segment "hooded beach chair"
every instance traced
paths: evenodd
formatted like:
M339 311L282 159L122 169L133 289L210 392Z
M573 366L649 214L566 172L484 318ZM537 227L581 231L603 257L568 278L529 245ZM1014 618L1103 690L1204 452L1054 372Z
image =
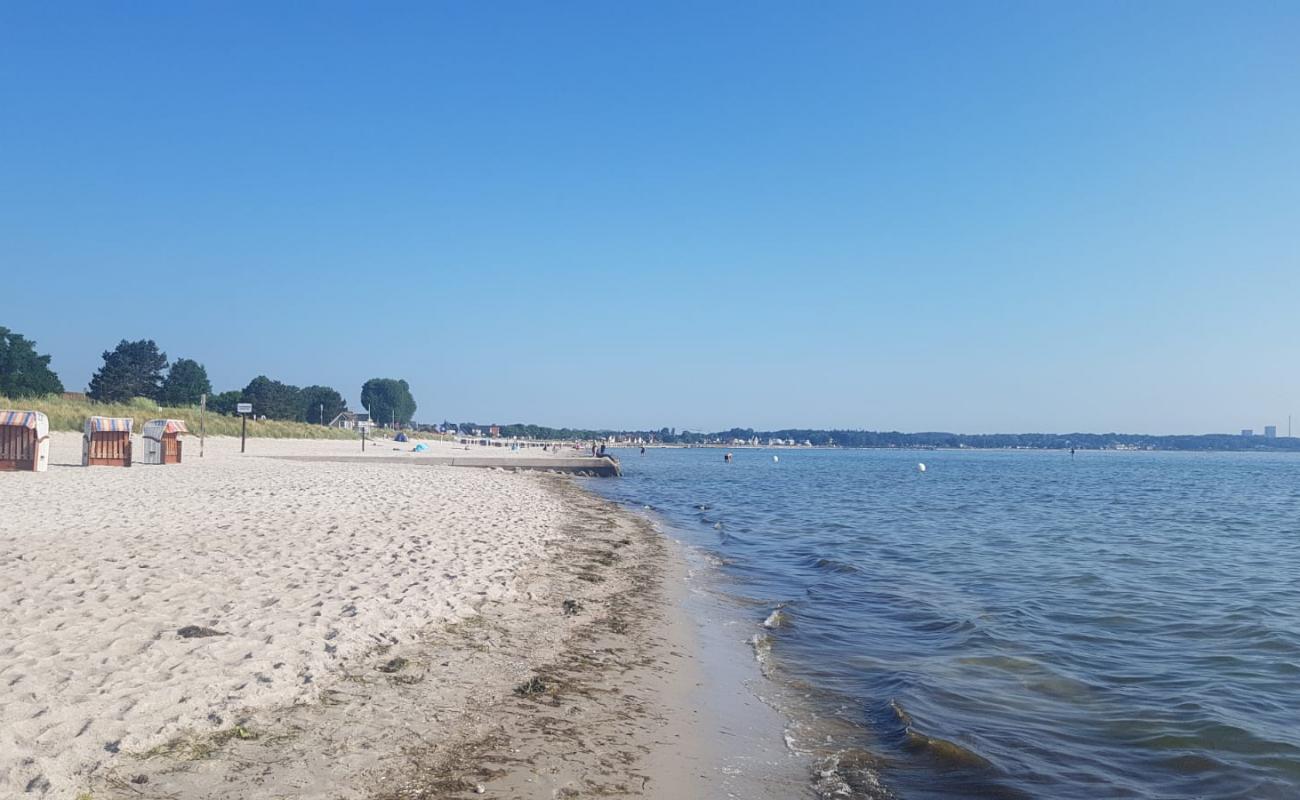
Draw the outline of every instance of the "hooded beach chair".
M143 444L143 455L141 462L145 464L179 464L182 459L182 443L180 436L188 432L183 421L175 419L154 419L146 422L142 430Z
M0 410L0 471L20 470L42 472L47 471L49 446L48 418L42 413L34 411L18 411Z
M92 416L86 420L83 441L83 466L132 466L132 451L131 434L133 418L115 418Z

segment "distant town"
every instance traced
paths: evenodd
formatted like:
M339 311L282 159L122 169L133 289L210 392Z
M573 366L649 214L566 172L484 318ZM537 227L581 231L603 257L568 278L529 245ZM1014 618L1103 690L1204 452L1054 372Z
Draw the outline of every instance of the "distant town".
M708 433L662 428L658 430L623 431L558 428L524 424L496 425L445 422L436 426L418 426L424 429L475 437L539 440L594 440L617 446L813 447L932 449L1161 450L1186 451L1300 451L1300 437L1278 436L1276 426L1264 426L1262 436L1244 428L1239 434L1161 435L1110 433L1080 433L960 434L944 432L905 433L858 430L788 429L770 431L735 428L725 431Z

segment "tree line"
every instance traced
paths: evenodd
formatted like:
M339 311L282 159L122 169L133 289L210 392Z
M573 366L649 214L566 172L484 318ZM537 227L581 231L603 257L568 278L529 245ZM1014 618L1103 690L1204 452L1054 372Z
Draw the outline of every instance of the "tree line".
M1154 436L1137 434L1103 433L960 434L944 432L905 433L894 431L791 429L764 431L742 428L706 433L670 428L614 431L513 424L500 426L501 436L553 440L586 440L618 436L672 444L699 445L775 439L815 445L860 448L948 448L1105 449L1121 447L1173 450L1300 450L1300 438L1249 436L1226 434ZM169 406L197 405L202 394L209 394L208 407L217 413L234 414L236 403L252 403L255 414L273 419L327 424L348 407L341 393L328 386L297 387L259 375L242 388L214 394L204 366L195 360L182 358L170 363L153 340L122 341L112 350L103 353L103 364L91 379L88 397L101 402L122 402L143 396ZM33 341L0 325L0 396L19 398L63 393L64 386L49 365L51 356L38 354ZM361 402L377 425L410 424L417 407L406 380L374 378L362 385ZM464 432L490 427L465 421L454 427Z
M280 420L328 424L348 407L343 395L332 387L321 385L299 387L259 375L242 388L214 394L205 366L193 359L179 358L172 363L153 340L121 341L113 350L102 352L103 363L90 380L86 396L97 402L128 402L137 397L149 398L162 406L198 406L202 395L208 395L208 408L218 414L235 414L237 403L251 403L255 415ZM0 395L12 398L33 397L64 393L64 386L50 366L50 356L37 353L34 341L0 326ZM417 405L405 380L374 377L363 384L361 394L362 404L377 424L411 424Z

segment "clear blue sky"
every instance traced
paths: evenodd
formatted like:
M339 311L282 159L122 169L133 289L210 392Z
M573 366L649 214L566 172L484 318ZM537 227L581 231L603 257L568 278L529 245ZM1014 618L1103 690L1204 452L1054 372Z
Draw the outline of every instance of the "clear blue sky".
M1134 3L598 2L584 3L3 3L0 12L0 323L36 339L70 389L83 389L103 352L122 338L155 338L169 355L204 362L218 389L239 388L259 372L294 384L334 384L356 405L361 382L372 376L407 377L421 406L418 418L622 427L856 427L903 430L1208 432L1285 423L1300 401L1300 3Z

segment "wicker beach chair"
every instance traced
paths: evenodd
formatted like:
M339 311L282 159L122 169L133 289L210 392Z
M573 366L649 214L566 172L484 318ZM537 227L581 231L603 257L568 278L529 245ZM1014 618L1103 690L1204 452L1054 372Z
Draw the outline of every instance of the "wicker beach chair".
M142 433L143 449L141 464L181 464L183 443L179 436L188 433L184 421L175 419L155 419L145 422Z
M49 447L48 418L42 413L33 411L20 411L0 410L0 471L18 470L42 472L47 471Z
M83 466L120 466L129 467L132 463L132 450L131 433L133 422L132 418L114 418L94 416L86 420L83 441Z

